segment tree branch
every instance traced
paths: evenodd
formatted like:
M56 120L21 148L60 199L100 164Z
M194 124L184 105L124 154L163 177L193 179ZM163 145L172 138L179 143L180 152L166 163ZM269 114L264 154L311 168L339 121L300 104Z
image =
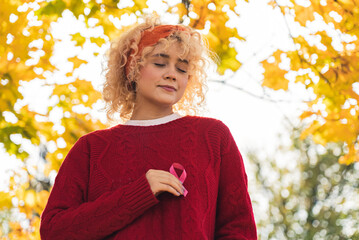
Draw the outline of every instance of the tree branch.
M284 14L281 12L284 19L284 21L288 30L289 35L293 42L297 55L300 60L301 64L304 62L313 68L318 74L321 78L325 80L330 87L332 88L330 81L319 71L315 65L311 64L304 58L300 55L298 50L296 46L296 41L291 31L290 27L286 18L285 19L285 14ZM278 2L277 0L274 0L277 5L277 7L280 9L282 7Z

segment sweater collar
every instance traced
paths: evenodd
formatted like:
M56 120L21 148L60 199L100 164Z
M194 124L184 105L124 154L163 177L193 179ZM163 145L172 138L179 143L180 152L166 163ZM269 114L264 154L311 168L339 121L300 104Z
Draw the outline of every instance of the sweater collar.
M180 118L182 117L180 114L176 113L172 113L172 114L167 116L155 119L145 120L129 120L123 125L140 126L153 126L167 123Z

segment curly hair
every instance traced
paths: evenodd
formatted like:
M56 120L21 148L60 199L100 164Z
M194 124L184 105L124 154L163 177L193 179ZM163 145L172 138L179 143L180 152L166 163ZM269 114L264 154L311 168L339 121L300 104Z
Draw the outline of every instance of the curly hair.
M204 96L207 89L205 68L209 62L210 51L208 49L207 44L198 32L187 26L183 26L187 31L175 31L165 38L161 38L154 46L145 46L140 55L138 52L138 47L143 31L162 25L157 18L147 18L144 23L138 24L123 34L117 40L112 42L107 54L108 62L106 70L106 78L103 90L103 97L106 104L105 108L109 120L114 120L114 115L119 113L120 119L124 121L130 118L133 111L136 98L136 90L135 92L136 81L140 76L140 69L145 63L147 57L154 49L160 43L164 45L166 49L176 43L180 44L180 47L183 51L179 57L188 59L189 65L188 71L189 77L187 86L183 96L173 107L174 110L184 114L196 114L203 105L204 101ZM128 65L129 72L126 76L126 65Z

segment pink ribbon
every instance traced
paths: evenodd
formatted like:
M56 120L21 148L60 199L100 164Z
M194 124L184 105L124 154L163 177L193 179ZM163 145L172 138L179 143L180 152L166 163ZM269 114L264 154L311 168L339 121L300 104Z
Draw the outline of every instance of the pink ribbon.
M187 174L184 168L181 164L177 163L173 163L170 168L169 170L171 174L172 174L181 181L182 184L185 180L187 176ZM177 172L176 174L175 168L182 170L184 171L182 172L180 177L178 177ZM184 187L184 196L185 198L188 193L188 192Z

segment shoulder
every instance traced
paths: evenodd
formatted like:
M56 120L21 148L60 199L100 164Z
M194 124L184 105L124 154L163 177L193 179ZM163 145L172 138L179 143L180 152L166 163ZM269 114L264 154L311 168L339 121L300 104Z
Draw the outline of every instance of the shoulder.
M196 125L199 127L205 128L207 130L212 130L210 129L219 130L228 130L228 128L221 120L213 118L208 117L196 116L189 116L190 121L191 121Z
M190 121L194 122L192 123L205 124L205 126L210 126L218 124L223 124L222 121L219 120L214 118L199 116L186 116L189 120Z
M194 116L190 116L188 117L192 127L196 128L197 131L202 132L207 135L209 135L213 137L224 138L228 138L231 134L229 129L226 124L225 124L220 120L214 118L206 117Z
M97 130L88 133L79 138L78 142L82 142L84 144L88 146L93 145L101 145L106 144L106 145L110 142L113 135L113 127L110 128Z
M236 144L232 135L227 125L220 120L212 118L206 117L199 117L191 117L191 119L194 124L192 125L196 130L197 133L209 142L211 146L219 149L221 153L225 153L231 151L233 147L236 147Z

